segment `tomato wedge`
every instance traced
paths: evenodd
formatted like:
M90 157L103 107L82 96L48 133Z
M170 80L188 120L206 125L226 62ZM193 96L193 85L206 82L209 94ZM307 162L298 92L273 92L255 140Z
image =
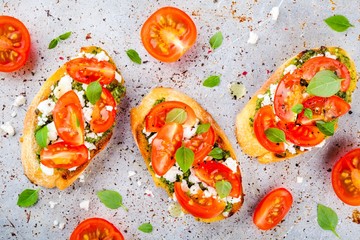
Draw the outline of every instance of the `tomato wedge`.
M177 200L183 209L184 209L191 214L196 217L207 219L215 217L221 214L224 210L226 206L226 201L221 201L211 197L205 198L201 190L200 190L198 194L192 195L190 196L182 190L180 182L175 182L174 187L175 195Z
M341 91L345 92L348 88L350 84L351 80L350 73L348 69L344 64L337 60L331 58L325 57L315 57L310 59L303 64L301 68L303 72L303 78L307 80L311 80L315 75L315 74L321 70L328 70L335 71L339 78L343 79L341 83Z
M30 50L30 46L31 42L30 37L28 30L23 23L19 20L13 17L7 16L0 16L0 72L11 72L17 70L23 66L28 58Z
M229 196L236 198L240 196L242 192L240 174L236 173L233 173L231 169L219 162L215 161L204 161L196 165L194 169L195 170L195 174L200 180L204 182L208 185L214 187L216 182L223 180L229 181L232 186L231 192L230 192Z
M75 92L71 90L62 95L56 103L53 112L53 117L56 129L61 139L62 139L67 143L74 145L80 145L84 143L84 121L81 104L79 99Z
M282 153L285 152L285 145L282 141L282 143L275 143L270 141L266 136L265 131L269 128L273 128L277 127L275 120L275 115L271 106L267 105L258 110L258 111L255 116L253 126L255 135L260 144L266 149L272 152L278 153Z
M58 142L44 148L40 153L40 160L42 164L48 167L53 168L62 168L67 169L79 166L88 161L88 150L85 145L75 146L70 145L64 142Z
M111 223L104 219L100 218L90 218L81 222L74 230L70 237L70 240L90 240L94 239L99 240L124 240L124 238L120 231Z
M90 122L90 127L93 132L98 133L107 131L108 129L112 127L115 121L116 113L116 103L111 93L105 88L103 88L102 91L100 99L97 101L94 107L92 115L92 118Z
M336 163L333 168L332 173L332 185L335 192L338 197L345 203L349 205L356 206L360 206L360 147L349 152L338 161Z
M170 7L165 7L159 9L148 18L141 29L141 39L146 50L155 58L163 62L175 62L189 49L194 45L197 37L197 32L195 24L187 14L178 8Z
M192 126L195 124L196 120L196 116L194 111L191 107L184 103L176 101L166 101L159 104L152 108L150 112L146 115L145 121L146 131L151 132L158 132L165 124L166 116L168 112L175 108L180 108L185 110L187 114L187 118L183 125L186 126Z
M88 84L94 81L99 81L102 85L111 83L115 76L115 70L116 70L114 65L106 61L99 61L95 58L75 58L66 63L66 69L68 74L75 80L82 83Z
M259 229L264 230L268 230L274 227L283 219L290 209L293 202L293 198L290 192L284 188L279 188L272 191L265 196L257 206L254 213L253 218L254 223Z
M154 171L157 175L162 176L174 165L176 160L174 156L178 148L181 147L183 134L183 130L182 125L175 123L170 123L163 126L156 136L152 142L151 157L151 161L152 167Z

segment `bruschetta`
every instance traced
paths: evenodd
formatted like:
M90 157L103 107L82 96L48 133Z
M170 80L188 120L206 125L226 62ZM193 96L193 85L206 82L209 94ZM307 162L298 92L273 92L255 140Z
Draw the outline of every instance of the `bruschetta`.
M243 109L236 117L236 133L237 139L244 153L253 157L257 157L260 163L269 163L288 159L310 150L314 147L319 147L323 146L327 138L333 135L338 126L337 121L339 117L349 112L352 93L356 89L357 77L354 62L346 51L337 47L321 47L317 49L306 50L293 57L280 66L255 94Z
M61 67L50 77L44 83L32 101L25 118L23 133L20 140L22 144L21 151L21 157L25 175L35 184L48 188L56 187L63 190L74 182L90 163L91 159L103 149L110 139L115 124L116 108L125 94L124 80L109 55L98 46L82 47L80 53Z
M222 130L209 113L204 110L196 101L184 94L169 88L155 88L144 98L139 105L131 110L131 127L134 138L145 161L147 167L156 185L164 188L171 197L180 204L185 213L191 213L198 221L211 222L221 220L230 216L241 208L243 201L243 194L240 169L233 148Z

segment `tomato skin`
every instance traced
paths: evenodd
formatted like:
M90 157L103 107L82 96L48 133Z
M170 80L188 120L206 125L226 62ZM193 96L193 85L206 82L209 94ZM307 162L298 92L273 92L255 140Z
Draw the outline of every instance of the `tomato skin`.
M157 135L152 142L151 157L152 168L157 175L162 176L176 163L175 156L176 150L181 147L183 134L183 130L182 125L175 123L168 123L161 128Z
M226 202L224 201L217 200L211 197L207 198L203 198L203 195L200 193L192 198L190 197L182 190L180 182L175 182L174 187L175 196L181 207L194 216L200 218L207 219L212 218L217 216L223 212L226 206ZM202 205L198 200L205 201Z
M352 206L360 206L360 147L349 152L339 159L335 164L332 171L332 185L335 192L339 199L345 203Z
M31 40L30 39L30 35L25 25L19 20L13 17L7 16L0 16L0 51L1 55L0 60L0 72L12 72L17 70L21 68L26 62L28 58L30 51Z
M150 16L145 22L141 30L141 39L146 50L155 58L163 62L175 62L189 49L194 45L197 37L197 32L195 24L187 14L178 8L170 7L165 7L159 9Z
M287 189L283 188L278 188L268 193L260 202L256 207L254 212L253 219L254 224L261 230L268 230L274 227L283 219L290 209L293 202L293 198L291 193ZM271 214L277 212L277 216Z
M40 153L40 160L42 164L48 167L53 168L62 168L67 169L79 166L83 164L88 161L88 150L85 145L75 146L70 145L64 142L58 142L44 148Z
M115 70L116 70L114 65L106 61L99 61L95 58L75 58L66 63L66 69L68 74L75 80L82 83L88 84L95 81L99 81L102 85L111 83L115 76Z
M282 141L282 143L275 143L270 141L266 136L265 132L268 128L272 128L277 127L276 124L275 119L275 115L271 106L267 105L259 109L255 116L254 121L253 127L255 135L260 144L266 149L272 152L278 153L282 153L285 152L285 145Z
M81 222L74 230L70 237L70 240L82 240L89 239L110 240L124 240L124 238L120 231L111 223L104 219L100 218L90 218Z
M100 99L97 101L94 107L92 115L92 118L90 122L90 127L93 132L98 133L104 132L106 131L113 126L116 116L116 103L110 91L103 87ZM113 108L110 110L106 109L107 106Z
M200 180L213 187L215 187L215 182L223 180L229 181L232 186L231 192L230 192L229 196L236 198L240 197L242 192L241 187L241 183L240 174L236 173L233 173L231 169L219 162L211 160L213 161L204 161L200 163L194 168L195 174Z
M146 131L151 132L157 132L165 125L165 121L167 113L173 109L176 108L180 108L185 110L187 114L187 119L183 125L186 126L192 126L195 124L196 120L196 116L194 110L188 105L184 103L176 101L166 101L159 104L152 108L145 118L145 123Z

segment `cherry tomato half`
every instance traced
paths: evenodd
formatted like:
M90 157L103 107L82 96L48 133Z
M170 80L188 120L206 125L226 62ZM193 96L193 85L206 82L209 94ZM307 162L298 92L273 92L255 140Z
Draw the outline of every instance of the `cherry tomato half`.
M75 80L82 83L88 84L94 81L99 81L102 85L111 83L115 76L115 66L107 61L99 61L94 58L87 59L89 58L75 58L66 63L66 69L68 74Z
M44 148L40 153L40 160L42 164L48 167L53 168L63 168L67 169L79 166L88 161L88 150L85 145L75 146L70 145L64 142L58 142Z
M156 136L152 142L151 157L152 168L157 175L162 176L175 164L175 155L177 148L181 147L183 134L183 130L182 125L175 123L170 123L163 126Z
M30 50L30 46L31 42L29 33L27 29L23 23L17 19L9 16L0 16L0 72L11 72L17 70L23 66L28 58Z
M100 218L90 218L81 222L74 230L70 237L70 240L88 240L92 239L101 240L124 240L124 238L120 231L111 223L104 219Z
M141 38L145 48L153 57L163 62L175 62L189 49L193 46L196 40L197 34L196 26L190 17L186 13L179 9L172 7L164 7L153 13L145 22L141 30Z
M102 91L100 99L97 101L94 107L92 115L92 118L90 122L90 127L93 132L98 133L107 131L114 124L116 115L116 103L113 97L110 92L107 89L103 88Z
M290 209L293 202L293 198L290 192L284 188L279 188L272 191L265 196L257 206L254 213L253 218L254 223L259 229L264 230L268 230L274 227L283 219Z
M332 171L332 185L335 192L338 197L345 203L354 206L360 206L360 147L349 152L338 161L336 163Z
M223 212L226 206L226 202L211 197L205 198L201 190L196 194L190 196L182 190L180 182L176 182L174 185L175 196L181 207L191 214L196 217L207 219L212 218L217 216Z

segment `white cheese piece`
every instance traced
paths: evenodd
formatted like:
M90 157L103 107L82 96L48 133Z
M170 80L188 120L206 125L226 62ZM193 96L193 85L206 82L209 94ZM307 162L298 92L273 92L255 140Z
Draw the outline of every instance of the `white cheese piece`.
M197 184L192 185L189 190L190 190L190 194L197 194L201 189L199 185L200 184L195 183Z
M138 182L137 180L137 185L140 187L142 183L141 183L140 179Z
M221 214L225 217L228 217L229 216L229 212L224 212Z
M13 111L11 114L11 118L12 116L13 118L17 116L17 112Z
M53 226L56 226L60 223L56 220L53 221Z
M81 56L82 57L90 58L94 58L95 56L95 54L84 52L83 52Z
M206 186L207 190L204 191L204 196L207 197L211 197L216 198L217 196L217 192L215 188L208 186ZM204 182L203 185L205 185Z
M108 111L112 111L114 108L111 106L105 106L105 109Z
M47 119L47 116L38 116L37 119L38 121L37 125L40 126L44 125L47 121L48 117Z
M181 183L181 188L183 192L188 192L189 190L188 184L187 184L186 180L183 179Z
M74 90L74 91L78 97L81 105L83 108L85 105L85 100L84 96L85 92L84 91L80 91Z
M22 96L24 95L19 95L19 97L18 95L14 101L13 106L19 107L20 106L24 105L26 102L26 97Z
M136 172L134 171L128 171L128 177L132 177L132 176L136 175Z
M337 56L335 55L333 55L329 52L325 52L325 57L331 58L336 60L337 58Z
M151 144L154 139L157 135L157 133L154 134L154 135L149 138L148 137L148 142Z
M250 30L248 41L247 39L247 43L252 44L256 44L259 38L259 37L255 32L251 31Z
M296 150L295 145L291 144L285 143L285 149L287 150L292 154L296 154Z
M145 195L152 197L154 197L153 193L151 192L153 191L151 191L147 189L146 189L144 193L145 193Z
M228 167L232 170L232 172L236 173L237 171L237 165L238 167L237 161L230 157L226 159L225 162L223 162L224 165Z
M83 174L82 173L79 177L79 182L84 183L85 181L85 175Z
M122 78L120 74L116 71L115 72L115 79L119 82L123 81L122 80Z
M147 138L152 132L147 132L145 126L144 129L143 128L142 132Z
M48 139L49 141L53 141L57 140L58 136L56 128L54 122L50 122L52 123L47 124L48 134L47 133Z
M77 166L70 168L67 170L71 171L75 171L77 168Z
M86 134L86 137L94 139L98 139L96 138L98 137L96 133L92 132L90 132Z
M172 166L163 176L165 179L171 182L175 182L176 181L176 177L177 175L181 175L183 174L181 170L176 166Z
M286 75L288 73L292 74L297 68L297 66L293 64L292 64L288 66L284 69L283 75Z
M85 200L81 202L80 201L80 205L79 203L80 208L85 210L88 211L89 209L89 200Z
M240 202L242 198L241 196L237 198L229 197L230 196L226 197L226 201L232 203L232 204Z
M195 183L193 184L201 182L196 176L194 171L192 167L191 170L190 168L191 174L189 176L188 180L190 181L188 182Z
M15 134L15 130L13 126L12 126L10 122L5 122L4 124L0 126L1 130L10 136L14 136Z
M37 108L42 114L42 116L47 116L51 115L55 106L55 102L51 99L49 99L51 98L47 99L41 102L40 103L37 107Z
M95 57L98 61L109 61L110 59L106 54L104 51L100 51L102 52L96 54Z
M272 16L272 20L275 21L278 19L279 13L279 7L273 7L270 12L271 16Z
M58 202L50 201L49 202L50 208L52 208L52 210L55 206L56 204L57 206Z
M262 100L261 104L262 108L264 106L271 105L272 103L270 96L267 94L265 94L263 98L263 102Z
M190 127L189 126L183 127L183 139L191 139L191 137L193 137L196 133L196 131L199 125L199 119L196 119L195 125Z
M65 224L66 223L63 222L59 223L59 229L61 229L61 230L65 228Z
M84 144L87 148L89 150L95 150L96 148L96 146L92 143L85 141Z
M303 183L303 177L298 176L297 179L297 183Z
M42 172L46 175L50 176L54 175L54 168L51 168L47 167L41 163L40 164L40 168Z
M83 115L86 122L90 123L91 119L92 119L93 105L92 105L88 107L84 107L83 110Z
M270 96L273 102L275 94L278 86L278 84L271 84L269 88L270 88Z
M73 79L68 75L64 75L60 80L55 88L53 92L55 97L58 99L64 94L69 91L72 90L72 83Z

